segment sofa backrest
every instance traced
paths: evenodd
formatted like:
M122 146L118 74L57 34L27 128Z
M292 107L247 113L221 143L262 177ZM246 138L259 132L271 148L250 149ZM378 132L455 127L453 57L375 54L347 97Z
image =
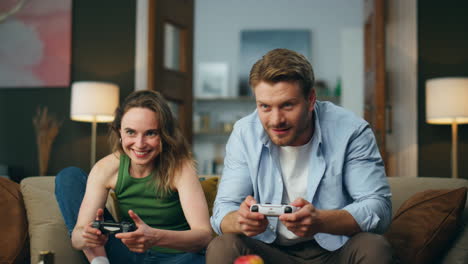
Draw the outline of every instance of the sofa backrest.
M432 177L387 177L391 188L392 194L392 211L394 216L401 204L413 195L418 192L431 189L454 189L462 187L468 187L468 180L466 179L438 178ZM466 207L468 207L468 203L466 203Z
M55 263L60 263L83 264L87 263L82 253L76 250L71 247L70 239L57 203L55 199L54 177L50 176L43 176L39 177L31 177L24 179L21 183L21 188L28 218L30 241L31 259L31 263L37 263L40 250L52 250L55 254ZM430 189L453 189L465 186L468 187L468 180L463 179L413 177L389 177L388 180L393 194L392 198L393 214L398 210L402 203L414 194L418 192ZM208 202L213 202L216 192L217 178L202 183ZM466 223L468 217L468 209L465 210L464 218ZM468 201L466 207L468 208Z

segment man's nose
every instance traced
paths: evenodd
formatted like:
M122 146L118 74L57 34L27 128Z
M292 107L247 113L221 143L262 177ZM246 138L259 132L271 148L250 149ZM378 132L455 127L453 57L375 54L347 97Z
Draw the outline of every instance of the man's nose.
M281 126L284 122L284 116L282 112L278 109L273 109L271 115L271 125L277 127Z

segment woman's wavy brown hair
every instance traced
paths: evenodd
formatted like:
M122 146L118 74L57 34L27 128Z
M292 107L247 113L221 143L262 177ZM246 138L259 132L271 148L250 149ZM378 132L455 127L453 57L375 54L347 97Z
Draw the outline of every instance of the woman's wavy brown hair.
M189 146L182 133L175 118L173 116L170 108L163 96L158 92L149 90L133 91L115 111L115 118L110 127L110 133L109 142L114 153L118 151L121 155L125 154L120 141L120 132L122 119L125 113L132 108L146 108L154 112L159 123L159 132L161 140L161 153L154 159L155 167L155 171L153 175L153 179L157 190L158 195L165 196L171 189L175 175L181 171L187 160L193 165L193 158Z

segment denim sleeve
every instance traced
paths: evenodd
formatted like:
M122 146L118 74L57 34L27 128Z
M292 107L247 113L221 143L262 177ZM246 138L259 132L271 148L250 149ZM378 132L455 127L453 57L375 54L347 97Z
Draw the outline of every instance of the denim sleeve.
M248 195L252 195L253 189L246 158L244 143L241 139L239 128L235 128L230 137L226 146L226 154L224 162L224 166L221 180L219 184L216 198L214 203L213 214L210 220L213 228L217 234L221 234L221 223L224 217L230 212L238 210L240 205Z
M344 179L347 190L354 202L343 208L351 214L364 232L372 232L381 234L385 232L390 224L392 215L391 194L390 188L386 176L383 161L380 155L373 132L370 127L366 124L351 137L348 145L344 167Z

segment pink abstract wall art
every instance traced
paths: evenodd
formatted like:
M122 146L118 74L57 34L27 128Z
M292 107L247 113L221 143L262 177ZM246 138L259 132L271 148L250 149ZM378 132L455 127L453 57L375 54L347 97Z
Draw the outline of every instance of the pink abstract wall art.
M0 88L56 87L68 87L70 83L71 45L71 0L0 0Z

